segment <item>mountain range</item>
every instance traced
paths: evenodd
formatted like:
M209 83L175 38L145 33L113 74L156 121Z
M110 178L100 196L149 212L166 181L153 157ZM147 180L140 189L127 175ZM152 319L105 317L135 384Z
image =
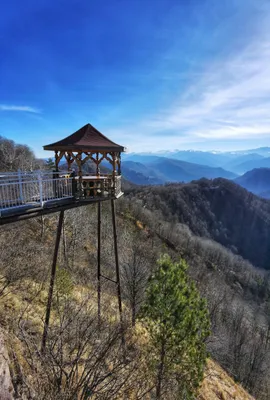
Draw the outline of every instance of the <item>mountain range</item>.
M211 179L213 178L220 177L231 179L235 178L237 176L233 172L227 171L219 167L214 167L192 163L175 159L170 159L165 157L149 156L136 156L134 159L138 161L131 160L123 161L122 166L123 176L137 184L160 184L168 182L189 182L203 177Z
M182 151L177 150L173 151L168 151L153 153L127 153L123 155L123 161L135 161L142 162L142 156L145 163L146 162L154 157L160 157L179 160L202 165L206 165L212 167L221 167L236 174L242 174L254 168L270 166L270 147L263 147L259 148L242 151L227 152L207 151L186 150Z
M122 162L122 172L124 177L128 180L138 185L154 185L177 182L189 182L203 178L214 179L219 177L233 180L248 190L258 195L266 198L270 198L270 170L270 147L260 147L262 148L231 152L208 152L190 150L182 151L167 151L155 153L128 153L123 155Z
M256 168L235 179L235 182L245 188L249 191L262 197L266 198L270 198L270 168Z

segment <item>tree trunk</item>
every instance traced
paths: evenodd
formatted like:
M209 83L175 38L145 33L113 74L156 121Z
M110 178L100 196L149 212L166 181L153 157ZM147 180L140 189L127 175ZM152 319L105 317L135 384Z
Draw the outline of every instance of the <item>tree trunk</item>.
M156 390L156 399L159 400L161 399L161 390L163 377L164 371L165 352L165 341L163 340L161 345L160 356L160 361L158 367L157 375Z
M136 319L136 307L135 300L132 305L132 327L135 327Z

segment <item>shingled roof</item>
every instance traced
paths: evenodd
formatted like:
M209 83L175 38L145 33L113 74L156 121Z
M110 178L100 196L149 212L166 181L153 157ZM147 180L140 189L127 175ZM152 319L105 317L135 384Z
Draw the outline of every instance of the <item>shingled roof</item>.
M109 139L100 132L94 127L90 124L87 124L81 128L74 133L59 141L48 145L44 146L44 150L63 151L70 151L109 152L124 152L124 147L115 143Z

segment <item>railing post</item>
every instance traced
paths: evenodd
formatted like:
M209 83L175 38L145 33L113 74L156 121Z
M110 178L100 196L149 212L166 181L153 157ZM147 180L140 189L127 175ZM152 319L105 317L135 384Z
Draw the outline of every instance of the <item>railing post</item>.
M22 182L22 178L21 171L22 170L18 169L18 173L19 189L19 194L21 203L23 204L23 197Z
M77 183L75 177L75 171L72 171L72 173L70 175L72 179L72 193L73 197L75 197L77 190Z
M58 197L57 188L57 181L56 181L58 174L57 176L57 171L54 170L53 173L53 190L54 198L57 198Z
M38 176L39 188L40 202L41 208L43 205L43 194L42 179L41 171L38 171Z

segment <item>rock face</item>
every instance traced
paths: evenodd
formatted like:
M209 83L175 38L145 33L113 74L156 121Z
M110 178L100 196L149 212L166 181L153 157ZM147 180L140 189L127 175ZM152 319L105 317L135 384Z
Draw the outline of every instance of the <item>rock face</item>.
M13 400L14 398L14 390L11 378L9 367L10 360L5 345L2 332L0 330L0 399L3 400Z

